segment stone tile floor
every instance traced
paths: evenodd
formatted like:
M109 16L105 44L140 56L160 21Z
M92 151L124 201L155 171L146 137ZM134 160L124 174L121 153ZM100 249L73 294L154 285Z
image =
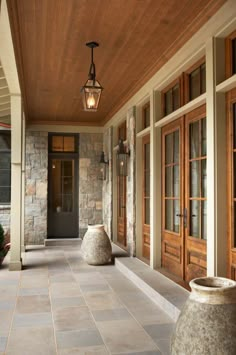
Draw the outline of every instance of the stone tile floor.
M136 354L140 355L169 354L170 339L174 325L173 320L112 265L100 266L89 266L83 260L78 246L65 246L61 247L33 247L23 255L25 268L22 272L8 272L7 259L0 271L0 355L14 355L93 354L97 355L114 354Z

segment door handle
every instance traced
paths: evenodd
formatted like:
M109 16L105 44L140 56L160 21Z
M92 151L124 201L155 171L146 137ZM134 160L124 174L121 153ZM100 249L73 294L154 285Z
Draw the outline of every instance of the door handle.
M176 214L177 217L183 217L183 215L181 214Z

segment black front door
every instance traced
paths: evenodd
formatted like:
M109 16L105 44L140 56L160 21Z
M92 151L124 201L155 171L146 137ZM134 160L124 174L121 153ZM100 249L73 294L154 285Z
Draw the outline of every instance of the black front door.
M48 238L71 238L78 237L78 154L68 153L53 152L49 153L48 170Z

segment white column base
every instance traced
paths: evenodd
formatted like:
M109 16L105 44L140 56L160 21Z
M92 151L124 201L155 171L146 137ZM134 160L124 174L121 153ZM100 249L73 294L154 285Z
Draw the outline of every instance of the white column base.
M22 262L20 261L11 261L9 264L9 271L21 271L22 269Z

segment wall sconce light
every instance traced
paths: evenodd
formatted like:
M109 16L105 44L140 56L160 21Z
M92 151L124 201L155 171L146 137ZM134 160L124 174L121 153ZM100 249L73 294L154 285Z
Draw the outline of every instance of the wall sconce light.
M128 156L130 156L130 152L129 150L127 151L125 147L122 139L120 139L118 144L117 159L117 176L128 176Z
M99 163L101 164L101 170L100 168L101 175L100 179L102 180L106 180L106 166L109 165L109 161L107 160L106 162L105 157L105 155L103 151L102 150L100 159Z
M103 88L100 84L96 79L96 72L95 65L93 61L93 49L99 46L100 45L96 42L90 42L85 44L90 48L91 48L91 62L88 77L88 79L85 84L81 89L81 92L83 96L83 102L84 110L87 111L97 111L101 95Z

